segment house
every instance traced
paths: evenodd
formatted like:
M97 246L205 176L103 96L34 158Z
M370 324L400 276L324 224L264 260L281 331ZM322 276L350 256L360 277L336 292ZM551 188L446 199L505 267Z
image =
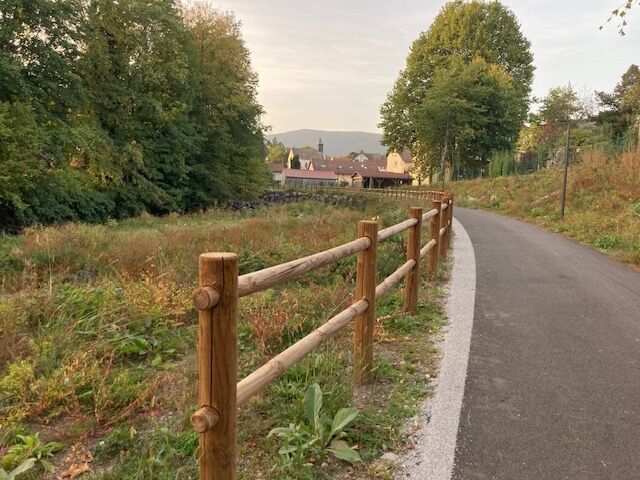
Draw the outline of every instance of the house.
M409 173L402 173L382 171L372 171L360 170L352 175L352 184L354 187L367 188L378 188L397 187L401 185L411 185L414 179Z
M290 148L287 160L287 168L291 169L293 160L297 156L300 163L300 169L308 169L310 164L314 160L324 160L323 146L322 139L319 137L317 150L310 147L296 148L297 147Z
M353 183L353 174L359 172L374 172L385 171L386 167L386 161L382 160L375 161L365 160L358 160L347 155L346 157L333 157L319 161L312 161L310 165L309 169L315 171L330 171L336 173L338 184L342 186L351 186Z
M386 158L384 154L376 153L365 153L361 151L360 153L353 158L353 160L362 163L373 161L377 162L380 161L386 161Z
M281 184L287 186L333 186L337 185L338 179L337 175L330 171L319 171L300 169L284 169L281 174Z
M416 183L410 172L413 167L413 158L407 149L403 154L393 153L387 155L362 152L354 157L333 157L320 160L311 160L309 169L315 171L330 171L336 173L338 184L342 186L353 186L367 188L383 188Z
M413 179L411 184L415 186L420 185L428 185L431 179L427 178L423 179L413 171L415 164L411 151L408 149L404 149L401 153L395 152L390 152L387 156L387 171L395 173L407 173L412 174Z
M268 169L272 176L272 181L275 183L280 183L281 181L281 177L284 166L280 164L268 164Z
M281 173L281 184L316 184L322 181L332 181L341 186L355 186L367 188L381 188L400 185L412 184L420 184L412 178L413 158L408 148L400 154L394 152L387 155L376 153L366 153L362 151L353 157L349 156L339 157L326 157L323 152L322 138L318 140L318 150L308 147L300 149L294 147L290 149L289 153L287 170L296 170L290 168L296 155L300 162L300 171L305 171L332 174L329 176L313 178L301 173L288 173L288 181Z

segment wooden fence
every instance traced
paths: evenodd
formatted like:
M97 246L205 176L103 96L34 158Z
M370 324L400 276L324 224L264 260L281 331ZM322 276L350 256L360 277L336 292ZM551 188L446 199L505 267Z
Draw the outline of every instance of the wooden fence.
M203 253L199 259L199 288L194 295L194 303L199 312L198 368L199 372L199 408L190 419L193 427L200 435L200 480L236 480L236 425L237 409L326 340L355 320L353 373L355 383L361 385L371 382L373 366L373 339L376 299L390 291L401 279L405 277L405 312L417 313L419 278L421 259L429 253L427 267L429 278L435 278L440 261L445 260L452 233L453 196L449 192L400 190L398 195L431 201L431 209L425 212L419 207L410 207L408 219L379 231L376 221L359 221L359 238L334 248L281 264L238 276L238 255L231 253ZM290 281L316 269L357 254L355 302L321 326L273 358L239 382L237 378L238 322L237 318L238 298ZM382 282L377 282L377 244L406 230L408 234L406 261ZM429 223L429 240L422 245L422 226ZM384 190L367 189L368 193L389 194Z

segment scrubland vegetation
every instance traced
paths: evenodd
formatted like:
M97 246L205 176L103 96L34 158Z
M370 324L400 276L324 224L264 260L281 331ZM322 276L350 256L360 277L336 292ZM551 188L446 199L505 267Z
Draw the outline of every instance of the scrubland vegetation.
M56 475L87 469L84 479L196 478L198 437L188 423L197 402L196 338L198 321L190 299L196 285L198 253L209 251L239 252L241 274L327 248L355 238L359 219L378 218L383 226L406 218L408 205L379 199L356 199L352 204L336 206L305 202L246 212L213 211L187 216L141 217L99 225L74 224L25 230L23 236L0 236L0 270L2 274L0 305L0 455L7 472L38 452L46 464L37 463L19 478L40 478L46 468L56 467ZM383 451L402 446L404 422L416 412L425 392L425 373L434 376L432 334L445 322L439 304L443 294L437 284L423 289L419 316L403 315L401 289L380 299L377 307L375 384L355 391L350 377L352 342L349 330L326 343L239 411L240 478L327 478L348 475L352 478L389 478L390 466L375 461ZM355 256L313 273L296 282L241 299L239 332L240 378L313 329L352 300L355 272ZM323 391L323 412L331 416L344 407L357 407L359 416L345 428L344 439L365 461L352 466L312 448L294 456L278 455L283 439L267 436L272 428L305 423L303 398L308 387L317 382ZM404 236L399 236L379 248L380 279L391 272L404 260Z
M549 228L556 232L593 246L623 261L638 265L640 261L640 152L631 152L613 156L596 150L584 154L578 162L569 168L566 209L564 221L560 220L559 213L562 172L560 168L544 170L533 174L471 180L450 183L450 187L456 195L456 205L487 209L526 220Z

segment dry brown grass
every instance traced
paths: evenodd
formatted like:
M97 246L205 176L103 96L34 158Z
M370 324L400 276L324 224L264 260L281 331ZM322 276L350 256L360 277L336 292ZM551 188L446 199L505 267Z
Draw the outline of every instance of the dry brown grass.
M482 208L492 210L536 223L600 249L627 263L640 264L640 152L636 151L612 157L601 151L585 152L579 161L569 169L566 210L564 222L559 220L559 202L562 177L560 170L543 171L530 175L456 182L452 186L458 204L475 208Z
M132 453L96 450L94 468L120 469L107 478L174 478L176 465L192 474L195 470L194 452L198 441L187 420L195 405L197 379L195 362L196 318L190 299L196 283L198 254L207 251L233 251L239 253L241 270L249 271L314 253L356 238L358 220L379 216L382 227L404 219L413 200L395 199L335 206L306 202L275 207L256 212L213 211L195 216L144 217L102 225L67 225L28 229L21 237L0 237L0 388L11 392L0 396L0 452L7 441L22 432L41 432L44 440L57 440L91 449L101 440L114 447L125 443ZM295 282L241 299L239 314L240 375L244 375L321 324L349 302L354 290L355 258L350 258L312 273ZM265 478L280 478L270 465L259 461L264 450L272 462L277 446L265 437L270 427L296 420L302 403L300 397L309 384L319 380L327 391L326 406L334 410L351 402L349 331L329 341L260 396L241 414L241 434L246 442L248 467L240 473L251 476L258 468ZM362 423L354 441L376 454L382 435L371 425L400 423L407 412L393 412L393 401L386 411L384 405L362 414L376 416ZM402 376L402 382L395 384L395 371L387 364L385 388L389 398L421 395L421 377ZM386 242L381 249L381 269L393 269L404 257L404 242ZM389 320L398 309L397 298L379 311ZM133 353L122 350L133 339L148 343ZM129 431L144 430L148 441L141 443ZM394 334L387 330L385 348L391 348ZM425 316L419 320L429 324L432 316ZM422 328L412 321L405 328ZM421 343L419 335L411 340Z

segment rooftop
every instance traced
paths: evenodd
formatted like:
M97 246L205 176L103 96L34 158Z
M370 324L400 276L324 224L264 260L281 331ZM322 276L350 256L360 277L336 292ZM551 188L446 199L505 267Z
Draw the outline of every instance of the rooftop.
M282 176L285 178L314 179L323 180L337 180L336 174L332 171L322 171L299 169L284 169L282 172Z

